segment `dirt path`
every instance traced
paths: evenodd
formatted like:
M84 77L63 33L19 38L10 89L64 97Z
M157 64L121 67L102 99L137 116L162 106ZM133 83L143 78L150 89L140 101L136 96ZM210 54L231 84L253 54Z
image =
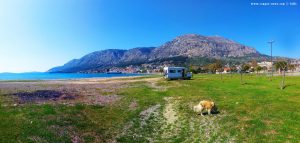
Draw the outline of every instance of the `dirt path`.
M164 119L165 124L162 125L162 130L163 134L162 135L163 141L170 142L179 138L181 138L182 142L190 143L191 142L235 142L235 137L226 131L226 125L222 124L222 120L225 119L228 114L225 112L218 114L201 116L196 113L192 111L192 104L177 97L169 97L165 98L166 102L163 113Z
M155 117L158 116L158 109L162 106L159 104L152 106L145 110L140 113L141 125L142 126L146 125L147 119L148 121L150 117L153 116Z
M167 102L165 106L163 115L166 120L167 123L170 124L174 124L174 123L177 119L177 113L176 113L174 104L176 104L174 100L174 98L170 97L166 98L165 97L166 102Z

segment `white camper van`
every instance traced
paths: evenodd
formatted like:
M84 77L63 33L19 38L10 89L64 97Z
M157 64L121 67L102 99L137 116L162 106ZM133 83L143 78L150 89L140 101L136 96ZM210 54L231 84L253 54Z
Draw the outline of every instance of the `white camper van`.
M191 72L187 72L187 69L184 67L164 67L164 78L167 79L191 79L192 75L192 73Z

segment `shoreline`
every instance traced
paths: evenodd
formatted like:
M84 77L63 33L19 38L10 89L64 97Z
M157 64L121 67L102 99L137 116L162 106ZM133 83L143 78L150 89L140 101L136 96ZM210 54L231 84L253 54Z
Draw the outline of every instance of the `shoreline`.
M125 74L126 75L110 76L104 77L106 76L100 77L82 77L66 78L60 78L46 79L48 78L42 79L29 79L31 78L25 79L0 79L0 82L44 82L49 81L47 82L56 81L78 81L95 80L101 80L114 79L118 79L133 78L149 76L153 76L158 75L160 74L135 74L131 75Z
M3 81L5 80L0 80L0 85L3 84L12 84L10 85L17 84L29 84L27 85L34 84L46 84L50 85L61 84L100 84L105 84L124 83L128 83L140 81L147 81L153 79L159 79L159 77L154 75L147 75L145 76L133 76L115 77L96 78L88 78L72 79L68 79L50 80L9 80Z

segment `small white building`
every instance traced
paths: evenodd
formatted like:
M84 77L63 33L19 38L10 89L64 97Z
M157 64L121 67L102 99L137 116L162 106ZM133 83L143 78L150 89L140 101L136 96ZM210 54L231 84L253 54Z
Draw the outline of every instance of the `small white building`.
M300 59L296 60L292 60L291 63L291 64L295 66L297 72L300 72Z
M271 69L272 65L272 62L263 61L265 62L256 63L261 67L266 67L267 69Z
M164 67L164 78L167 79L191 79L192 75L192 73L191 72L187 72L187 69L184 67Z

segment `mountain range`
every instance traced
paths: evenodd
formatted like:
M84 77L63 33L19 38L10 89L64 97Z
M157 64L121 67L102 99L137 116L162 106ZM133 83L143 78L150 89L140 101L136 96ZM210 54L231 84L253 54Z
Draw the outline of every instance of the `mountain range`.
M160 65L161 64L169 64L175 61L180 61L184 64L188 59L192 59L197 57L213 59L240 58L246 57L250 58L265 57L269 57L260 53L256 49L222 37L220 36L205 36L194 34L188 34L186 35L179 36L172 40L167 42L159 47L139 47L127 50L117 49L110 49L98 51L88 54L79 59L74 59L68 62L62 66L52 68L47 72L84 72L89 71L104 72L107 68L123 66L132 65L139 65L145 63Z

